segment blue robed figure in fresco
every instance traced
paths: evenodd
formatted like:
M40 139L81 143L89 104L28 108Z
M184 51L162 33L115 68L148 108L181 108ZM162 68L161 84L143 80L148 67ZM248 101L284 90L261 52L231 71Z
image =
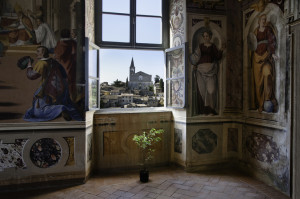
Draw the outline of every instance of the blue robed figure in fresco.
M32 107L26 111L24 116L24 120L32 122L37 122L53 120L61 115L68 121L73 119L78 121L83 120L81 116L70 99L68 88L67 77L66 73L62 65L53 59L49 57L49 53L47 48L43 46L39 46L37 49L37 58L38 60L34 66L32 66L32 60L30 59L28 60L27 69L27 77L32 80L37 79L41 77L41 82L39 88L35 92L33 98Z

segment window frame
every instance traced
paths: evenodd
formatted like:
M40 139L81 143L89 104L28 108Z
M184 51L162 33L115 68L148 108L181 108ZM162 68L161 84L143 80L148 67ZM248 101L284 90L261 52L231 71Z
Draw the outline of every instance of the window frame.
M163 50L169 47L169 19L168 21L169 13L168 9L169 5L169 0L161 0L162 4L162 16L136 14L136 0L129 0L130 4L130 12L129 14L109 12L102 12L102 0L96 0L95 3L95 42L98 46L108 48L117 48L140 49ZM130 39L129 43L122 42L102 41L102 14L109 14L123 16L130 16L129 28L130 34ZM136 43L136 17L141 17L162 18L162 44L140 43Z
M89 41L89 38L85 37L85 47L86 45L85 54L85 65L88 67L85 67L85 82L86 80L85 89L85 109L86 111L95 110L99 110L100 108L100 99L101 101L100 94L100 63L99 59L100 57L100 47L93 43L94 42ZM90 106L90 92L92 92L89 88L91 79L92 80L96 80L97 82L97 107L94 107ZM94 66L96 69L96 75L89 74L89 70L91 66L89 62L89 56L90 50L96 50L97 53L96 58L96 66Z
M181 109L185 109L187 106L187 99L188 91L187 93L188 88L187 84L188 84L187 80L188 68L188 63L187 59L188 55L187 48L188 50L188 44L186 43L182 44L182 45L170 48L165 50L165 68L166 66L165 73L165 87L164 98L165 100L164 105L166 108ZM168 58L167 54L178 50L182 50L183 56L183 67L184 67L182 76L176 77L169 77L168 75L168 71L166 70L170 69L171 66L168 65ZM173 88L168 85L168 82L172 82L174 80L180 80L178 79L183 79L184 85L182 85L183 87L183 102L182 106L173 106L172 104L168 103L168 99L172 97L168 95L172 89Z

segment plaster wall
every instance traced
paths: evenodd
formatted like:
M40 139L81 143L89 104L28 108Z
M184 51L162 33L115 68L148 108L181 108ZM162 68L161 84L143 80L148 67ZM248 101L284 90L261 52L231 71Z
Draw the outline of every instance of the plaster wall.
M293 88L292 86L293 92L292 105L293 109L292 116L292 127L293 131L292 138L292 144L293 148L292 155L293 160L292 171L292 180L293 198L296 199L300 198L300 180L299 182L300 176L300 161L298 157L299 157L300 151L299 145L300 141L299 130L299 119L300 121L299 116L300 110L298 101L300 92L300 79L296 77L299 72L300 56L296 56L299 55L300 51L299 45L293 45L291 48L293 49L292 54L293 59L292 62L292 73L294 77L293 80ZM295 44L299 44L300 42L300 21L298 20L291 24L291 39Z
M36 22L35 18L27 14L27 10L36 11L36 6L42 6L45 21L54 32L56 41L60 40L60 30L65 29L69 29L76 26L77 32L81 33L84 28L81 17L72 15L76 11L79 16L82 6L79 2L70 0L64 1L52 0L48 1L36 0L13 0L11 1L1 1L1 30L2 30L0 39L1 45L0 60L0 64L2 71L0 75L1 98L0 103L0 174L0 181L1 189L13 185L42 182L41 186L45 186L49 182L60 180L74 180L82 183L92 171L92 138L92 134L93 130L92 126L93 114L83 112L83 108L77 107L81 112L86 121L65 121L60 114L49 122L28 122L23 119L26 112L32 105L35 99L34 94L36 90L41 84L41 77L35 81L31 81L26 75L26 69L21 71L17 64L19 59L25 56L29 56L34 59L33 66L36 64L36 49L40 44L35 41L31 41L26 37L20 37L24 28L17 29L14 25L18 20L17 16L13 8L17 4L26 16L28 16L27 20L31 22L36 30ZM77 60L70 58L65 58L77 62L76 64L71 66L74 73L78 69L77 77L69 74L69 76L75 79L84 76L84 67L82 64L82 49L83 45L81 41L83 34L77 34L77 43L72 47L77 49L75 53ZM51 51L49 57L59 60L58 52L55 56ZM13 31L18 33L17 37L11 35ZM8 10L12 14L9 17L5 14ZM77 94L80 93L84 100L84 95L78 90ZM82 106L84 106L84 101L79 100ZM10 25L15 28L6 28ZM59 59L60 65L64 64ZM20 42L15 42L12 38ZM76 20L76 24L72 23Z
M49 128L40 126L38 129L19 127L23 130L4 130L0 132L0 146L1 150L0 155L1 159L0 182L0 186L17 184L41 182L45 182L44 185L52 181L63 180L78 180L79 182L83 182L89 174L91 170L91 158L87 158L87 151L90 150L90 146L86 144L88 136L92 134L92 128L90 127L86 129L83 123L81 129L72 127L65 124L61 124L54 127L53 125Z
M209 16L211 20L215 20L219 16L227 17L224 30L226 40L225 63L219 74L219 115L215 116L201 114L197 115L193 114L195 108L192 93L194 88L191 83L192 78L191 69L188 73L188 107L181 112L177 110L173 111L175 123L175 128L182 129L182 153L174 152L174 161L186 166L187 171L216 168L225 163L243 169L247 172L290 196L290 169L291 155L290 148L291 144L290 117L290 69L289 42L286 32L284 19L285 15L282 12L282 4L275 1L266 6L264 11L275 24L276 33L278 38L278 44L276 52L281 57L276 64L276 96L279 100L279 113L260 113L256 110L251 110L249 105L251 84L248 79L251 72L248 60L247 33L250 29L243 20L243 14L248 13L247 22L254 20L259 11L252 11L246 10L259 1L246 1L242 4L236 1L228 0L224 6L212 8L209 3L203 6L209 8L205 10L195 3L187 6L188 13L184 16L187 26L184 31L190 41L195 23L201 23L201 19L192 23L188 23L189 17L200 16L199 13ZM191 41L188 46L191 48Z
M170 162L171 156L170 142L172 139L173 130L172 125L172 116L171 112L150 112L148 113L144 112L140 113L135 111L127 114L126 111L122 113L113 113L107 114L99 112L96 112L94 121L95 131L95 171L107 170L125 168L134 168L138 167L141 160L141 154L139 149L132 140L134 135L145 131L149 131L151 128L162 129L165 131L162 136L162 141L155 146L154 160L149 164L162 165L166 165Z
M94 17L95 13L95 1L93 0L86 0L85 3L85 11L86 15L85 22L85 28L86 26L85 36L88 37L91 42L95 43L95 36L94 38L95 32L95 21Z
M170 30L170 48L176 47L184 44L188 41L186 37L187 33L186 28L187 19L186 4L186 0L180 0L178 1L174 0L170 0L170 25L171 23ZM176 109L169 108L172 113L174 120L174 133L171 138L174 139L175 129L179 136L181 134L182 138L178 138L179 144L181 141L181 146L182 150L181 153L175 151L175 146L171 148L172 160L174 157L174 162L185 167L186 163L186 137L187 129L186 122L188 102L188 96L185 97L186 105L184 108ZM186 89L188 89L188 83L185 84ZM165 103L166 105L166 98ZM188 80L185 81L188 82ZM166 89L166 84L165 87Z
M186 142L187 135L186 137L187 133L186 124L181 122L176 121L175 123L174 121L174 134L172 137L171 147L172 161L184 167L186 167L187 155L187 145L186 147L187 141Z
M196 168L199 169L208 166L206 169L208 168L210 164L216 164L220 163L224 161L222 157L223 143L223 139L222 123L216 123L214 124L189 124L187 128L187 133L188 131L187 138L187 170L192 170Z
M290 148L290 141L289 132L284 129L277 128L262 127L250 125L243 125L243 156L242 160L245 164L243 167L246 172L251 174L268 184L275 186L278 189L287 194L291 193L290 192L290 159L291 155Z

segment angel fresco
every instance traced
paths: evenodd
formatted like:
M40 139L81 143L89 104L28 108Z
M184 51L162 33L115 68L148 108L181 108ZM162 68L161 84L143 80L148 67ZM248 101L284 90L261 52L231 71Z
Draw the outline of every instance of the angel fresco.
M279 60L275 54L276 46L277 42L275 33L272 27L272 24L267 22L267 18L266 14L261 14L258 19L258 25L253 32L249 33L248 38L250 45L248 46L252 49L251 58L251 65L253 70L254 90L253 96L255 96L253 108L258 109L259 112L265 111L266 112L278 112L278 103L275 97L275 61Z

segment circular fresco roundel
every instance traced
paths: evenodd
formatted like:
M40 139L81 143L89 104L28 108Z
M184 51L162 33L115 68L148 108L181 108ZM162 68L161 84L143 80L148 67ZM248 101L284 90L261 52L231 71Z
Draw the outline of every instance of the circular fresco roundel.
M32 162L38 167L43 168L47 168L57 164L61 157L61 148L60 146L54 139L50 138L44 138L36 141L32 146L30 152L30 157Z

